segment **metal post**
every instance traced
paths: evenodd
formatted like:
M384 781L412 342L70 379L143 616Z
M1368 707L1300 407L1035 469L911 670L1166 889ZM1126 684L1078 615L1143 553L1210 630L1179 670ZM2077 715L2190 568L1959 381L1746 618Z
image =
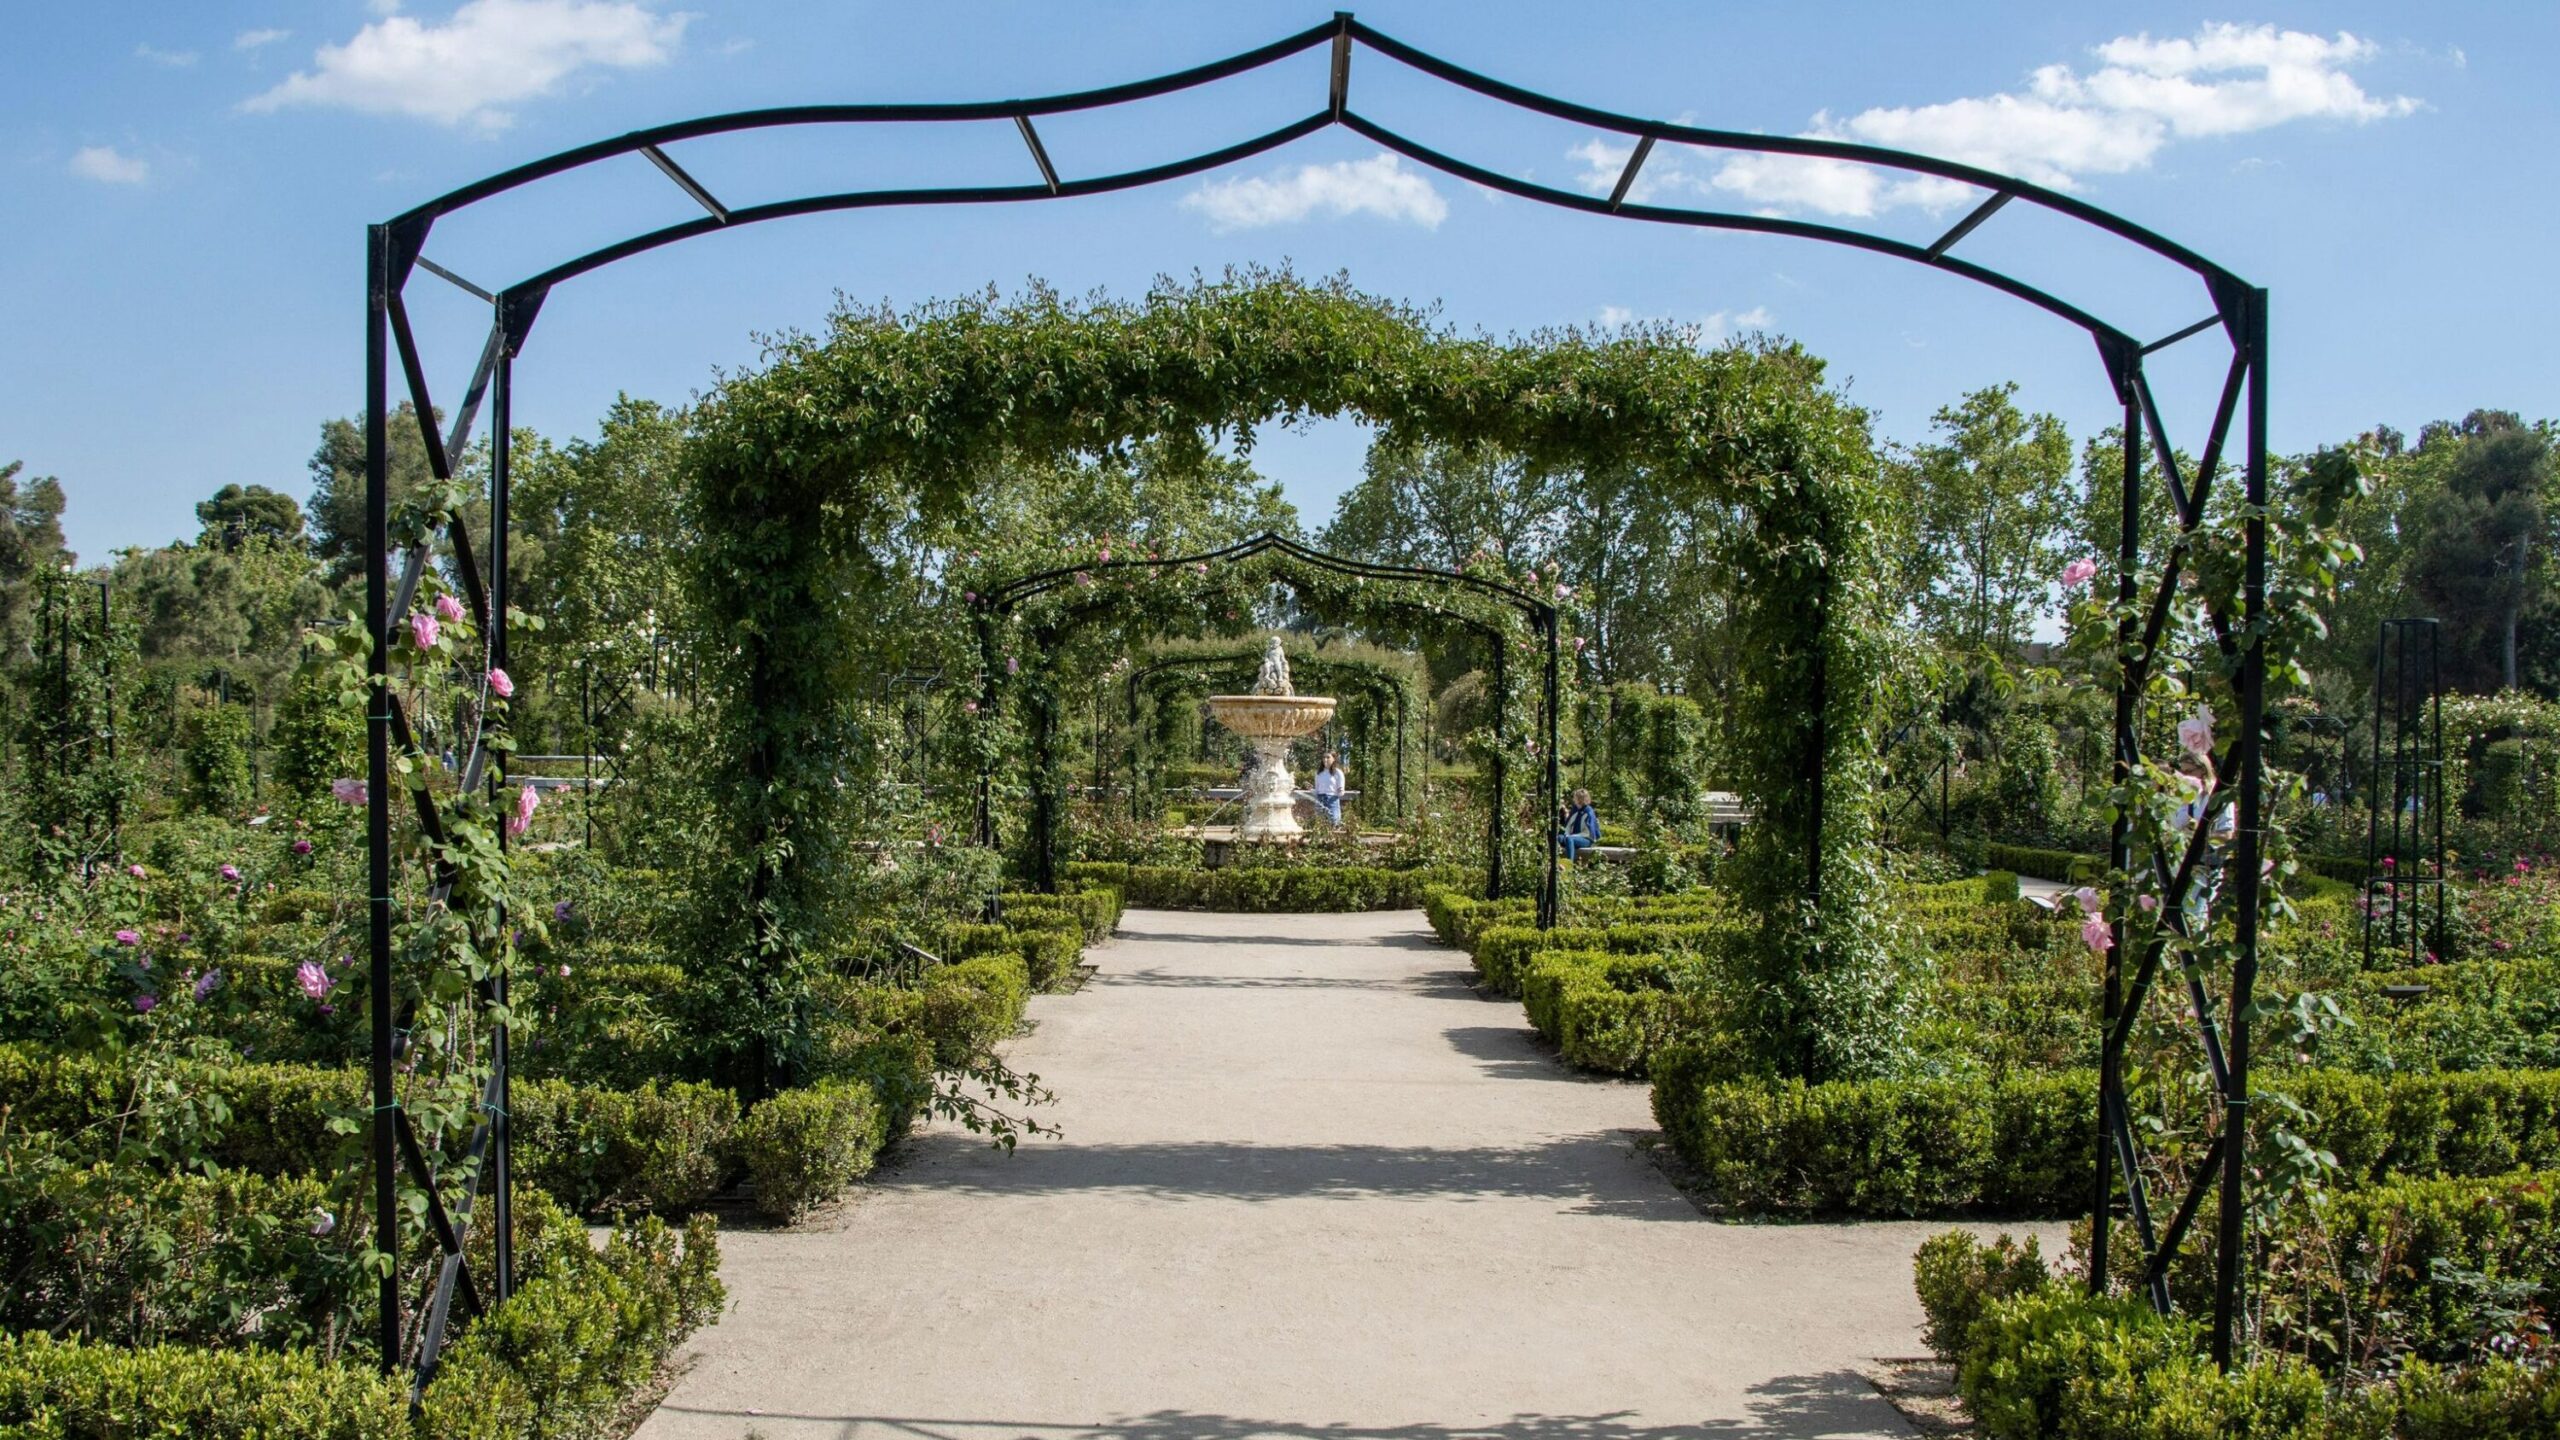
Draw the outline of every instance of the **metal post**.
M1493 748L1488 827L1488 862L1487 899L1499 899L1503 880L1503 824L1507 785L1507 756L1503 747L1507 737L1507 637L1497 630L1491 637L1493 652L1493 705L1495 744Z
M2128 651L2136 643L2135 572L2140 563L2141 487L2141 422L2137 397L2127 375L2118 375L2118 386L2124 409L2121 440L2116 642L2119 670L2111 743L2113 783L2120 788L2130 780L2139 697ZM2131 928L2121 912L2112 924L2114 944L2104 958L2101 1067L2088 1284L2092 1294L2104 1294L2108 1284L2111 1217L2116 1162L2109 1128L2122 1086L2122 1054L2114 1036L2124 1001L2121 957L2125 954ZM2111 874L2121 877L2133 872L2131 817L2120 806L2110 828L2109 859ZM1942 793L1948 767L1941 765Z
M491 517L488 651L490 667L503 670L508 664L509 557L511 488L511 377L514 348L511 338L503 341L493 369L491 403ZM512 1225L510 1027L501 1021L495 1028L492 1049L498 1112L489 1118L494 1190L494 1247L496 1297L502 1304L513 1291ZM491 997L503 1013L509 999L511 966L501 966L491 979ZM506 827L500 824L497 839L501 852L508 848ZM503 757L489 769L493 777L504 776ZM498 918L502 928L508 923L502 910ZM512 728L511 713L502 728ZM489 723L484 709L483 730Z
M114 672L110 591L110 581L102 578L98 581L99 599L98 661L102 687L102 707L100 724L110 778L106 789L108 833L107 853L111 860L120 859L121 809L121 786L115 783L112 776L117 757Z
M2249 1126L2250 1011L2256 974L2262 880L2264 763L2263 750L2265 654L2261 626L2265 604L2267 549L2264 509L2267 499L2268 322L2266 290L2248 290L2243 342L2250 356L2247 404L2248 442L2242 632L2250 637L2239 676L2241 785L2236 855L2236 955L2228 1013L2229 1047L2213 1334L2214 1360L2225 1369L2232 1363L2240 1308L2245 1239L2244 1208Z
M366 457L366 585L368 628L368 766L367 811L369 894L372 1141L376 1251L391 1258L378 1279L378 1337L381 1370L389 1374L400 1364L403 1321L397 1276L400 1232L396 1190L396 1097L393 1078L390 799L390 750L387 571L389 562L386 412L390 231L378 224L368 230L365 439Z
M1551 817L1560 810L1560 626L1558 613L1550 606L1540 616L1545 642L1544 708L1545 722L1544 808ZM1538 907L1538 929L1550 929L1557 923L1560 900L1560 849L1551 836L1546 847L1545 867Z

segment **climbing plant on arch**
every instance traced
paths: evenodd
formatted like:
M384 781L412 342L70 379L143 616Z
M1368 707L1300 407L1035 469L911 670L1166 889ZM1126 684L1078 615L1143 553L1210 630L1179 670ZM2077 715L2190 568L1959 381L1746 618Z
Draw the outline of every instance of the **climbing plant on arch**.
M1059 703L1051 663L1060 643L1079 630L1107 622L1126 639L1194 629L1206 622L1248 628L1274 585L1291 589L1302 608L1353 627L1458 630L1484 642L1497 700L1487 745L1490 773L1488 891L1502 890L1504 844L1522 831L1508 814L1508 775L1515 761L1525 761L1541 778L1541 805L1527 820L1528 833L1542 837L1557 800L1563 679L1560 586L1546 580L1554 595L1533 589L1538 577L1502 577L1489 559L1463 572L1374 564L1322 554L1278 535L1266 534L1208 553L1180 556L1114 554L1110 549L965 593L977 615L986 695L979 721L992 725L1004 690L1021 692L1031 719L1032 795L1029 855L1035 884L1054 884L1062 808L1054 744ZM1535 852L1546 856L1538 892L1540 924L1553 924L1559 888L1555 857L1540 840ZM1544 682L1530 698L1511 682L1515 658L1541 665ZM993 843L992 765L982 783L981 838ZM1026 670L1007 637L1015 637L1036 663Z

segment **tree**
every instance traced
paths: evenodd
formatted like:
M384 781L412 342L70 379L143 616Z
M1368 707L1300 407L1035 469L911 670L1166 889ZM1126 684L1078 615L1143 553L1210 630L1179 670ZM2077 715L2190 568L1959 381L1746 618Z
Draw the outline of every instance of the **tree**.
M1902 494L1899 573L1903 596L1921 627L1949 649L2007 654L2027 638L2033 618L2052 591L2074 520L2071 447L2061 423L2050 414L2026 415L2017 408L2014 382L1975 391L1933 417L1938 439L1919 448L1893 470Z
M2442 622L2453 673L2446 678L2466 688L2515 687L2519 682L2519 640L2524 614L2548 596L2548 558L2554 547L2554 474L2550 438L2507 412L2481 410L2454 426L2430 426L2421 438L2420 452L2447 446L2451 454L2440 485L2416 513L2409 565L2413 591L2433 608Z
M243 486L229 483L207 500L198 503L194 510L202 526L198 544L234 551L253 537L285 545L299 546L305 541L305 523L301 507L292 497L260 485Z
M324 421L320 441L308 464L313 486L307 507L317 553L328 566L332 582L341 582L362 572L366 541L364 426L359 418ZM387 420L387 478L390 501L395 510L407 495L430 480L432 473L414 409L404 401ZM474 446L473 462L485 453L485 447ZM474 526L475 537L486 529Z
M42 577L56 573L68 562L60 522L65 500L59 480L49 476L20 481L24 462L12 461L0 466L0 656L19 661L32 660L38 583Z
M1561 511L1571 491L1569 478L1486 447L1429 443L1414 445L1372 445L1361 481L1338 500L1335 517L1320 537L1326 550L1375 562L1455 569L1482 552L1520 560L1547 552L1557 540Z

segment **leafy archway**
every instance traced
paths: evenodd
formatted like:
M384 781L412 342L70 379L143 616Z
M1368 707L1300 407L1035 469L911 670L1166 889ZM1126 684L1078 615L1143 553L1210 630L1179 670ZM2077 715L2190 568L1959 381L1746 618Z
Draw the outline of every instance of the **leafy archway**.
M716 631L735 640L724 667L722 817L741 892L716 902L740 929L723 949L745 971L811 944L835 857L823 818L847 722L840 677L865 645L860 607L896 538L918 518L964 516L979 478L1007 456L1106 453L1146 441L1195 444L1304 416L1359 414L1386 436L1492 445L1557 467L1633 460L1695 504L1729 506L1752 518L1732 554L1750 601L1737 626L1758 663L1729 722L1733 780L1757 813L1741 865L1745 897L1761 917L1750 1000L1784 1068L1815 1074L1873 1070L1890 1026L1868 797L1876 767L1867 715L1881 648L1870 565L1872 510L1863 415L1820 386L1819 366L1792 351L1700 350L1677 335L1561 333L1523 342L1459 336L1403 305L1287 275L1254 274L1159 288L1139 304L1049 295L942 302L905 314L843 310L823 333L778 341L764 370L734 379L703 405L689 458L699 492L702 604ZM1068 573L1066 593L1097 603L1125 601ZM1217 586L1210 574L1153 583Z

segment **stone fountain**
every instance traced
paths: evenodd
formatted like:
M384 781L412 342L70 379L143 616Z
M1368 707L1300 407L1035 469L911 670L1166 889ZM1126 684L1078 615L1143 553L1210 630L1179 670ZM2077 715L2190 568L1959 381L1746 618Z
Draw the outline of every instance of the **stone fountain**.
M1285 840L1304 833L1295 816L1295 786L1289 758L1290 743L1325 726L1337 707L1335 698L1296 695L1280 638L1274 635L1269 640L1258 678L1251 694L1211 696L1206 700L1214 719L1249 742L1255 759L1245 779L1238 839L1245 841Z

